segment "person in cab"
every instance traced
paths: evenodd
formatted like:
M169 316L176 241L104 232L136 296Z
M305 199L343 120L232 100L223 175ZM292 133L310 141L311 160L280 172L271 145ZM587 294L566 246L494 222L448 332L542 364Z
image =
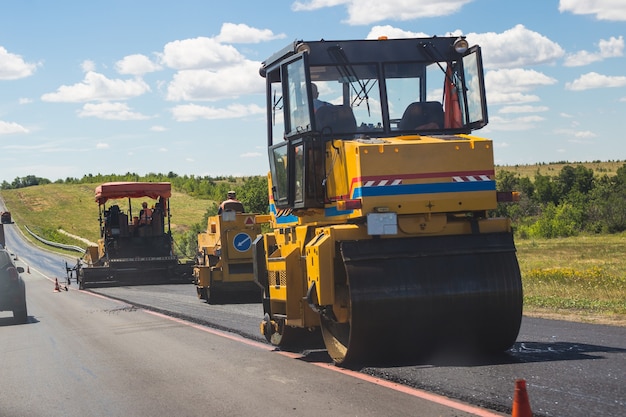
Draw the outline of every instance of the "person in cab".
M218 209L218 214L222 214L225 210L230 210L241 213L244 212L243 204L236 198L236 192L231 190L227 194L227 199L223 201L220 205Z
M139 220L139 225L146 225L150 224L152 220L152 216L153 212L152 209L148 208L148 206L147 202L143 202L142 205L142 210L140 211Z

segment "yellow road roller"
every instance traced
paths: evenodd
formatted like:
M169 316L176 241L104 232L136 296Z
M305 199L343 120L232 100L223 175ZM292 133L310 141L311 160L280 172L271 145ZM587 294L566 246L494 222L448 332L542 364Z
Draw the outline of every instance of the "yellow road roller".
M197 238L198 246L196 260L193 270L193 274L198 298L204 300L208 303L233 303L246 301L261 302L261 290L256 284L253 278L252 251L252 241L262 232L261 225L269 222L269 216L255 213L244 212L243 203L226 203L232 205L234 209L226 209L221 213L208 218L206 231L199 233Z
M270 212L272 231L258 236L253 243L255 280L263 290L264 317L260 329L270 343L283 348L301 344L319 332L332 360L340 366L405 359L412 360L437 349L457 348L483 352L498 352L510 348L518 336L522 314L522 291L521 278L509 219L490 216L490 212L511 196L496 191L492 141L471 134L488 123L483 71L480 46L470 46L466 37L436 37L428 38L293 42L263 62L260 71L266 82Z

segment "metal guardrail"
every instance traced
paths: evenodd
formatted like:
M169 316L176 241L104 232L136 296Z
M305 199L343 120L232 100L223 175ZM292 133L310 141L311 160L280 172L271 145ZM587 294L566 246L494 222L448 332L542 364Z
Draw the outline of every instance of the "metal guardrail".
M37 235L33 232L26 226L24 224L24 227L29 233L30 234L39 241L49 246L75 251L83 254L87 251L85 249L77 246L72 245L68 245L56 242L49 241Z

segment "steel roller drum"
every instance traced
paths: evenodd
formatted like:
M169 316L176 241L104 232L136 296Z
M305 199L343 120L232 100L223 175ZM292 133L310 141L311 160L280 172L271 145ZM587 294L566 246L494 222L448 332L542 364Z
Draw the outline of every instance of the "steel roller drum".
M339 249L342 257L349 289L350 309L350 324L335 323L328 317L322 319L322 331L329 354L336 363L345 365L365 361L396 361L401 358L415 358L441 348L454 348L484 352L498 352L510 348L517 338L522 318L522 285L512 235L508 233L494 233L457 236L441 236L400 239L379 239L339 242Z

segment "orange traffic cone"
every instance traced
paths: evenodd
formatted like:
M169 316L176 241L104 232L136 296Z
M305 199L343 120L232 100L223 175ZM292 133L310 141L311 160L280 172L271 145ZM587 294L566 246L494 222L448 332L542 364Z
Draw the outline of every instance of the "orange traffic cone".
M515 381L515 389L514 393L512 413L512 417L532 417L532 413L529 402L528 394L526 388L526 381L523 379L519 379Z
M58 280L59 279L55 278L55 283L54 292L60 292L60 288L59 285Z

